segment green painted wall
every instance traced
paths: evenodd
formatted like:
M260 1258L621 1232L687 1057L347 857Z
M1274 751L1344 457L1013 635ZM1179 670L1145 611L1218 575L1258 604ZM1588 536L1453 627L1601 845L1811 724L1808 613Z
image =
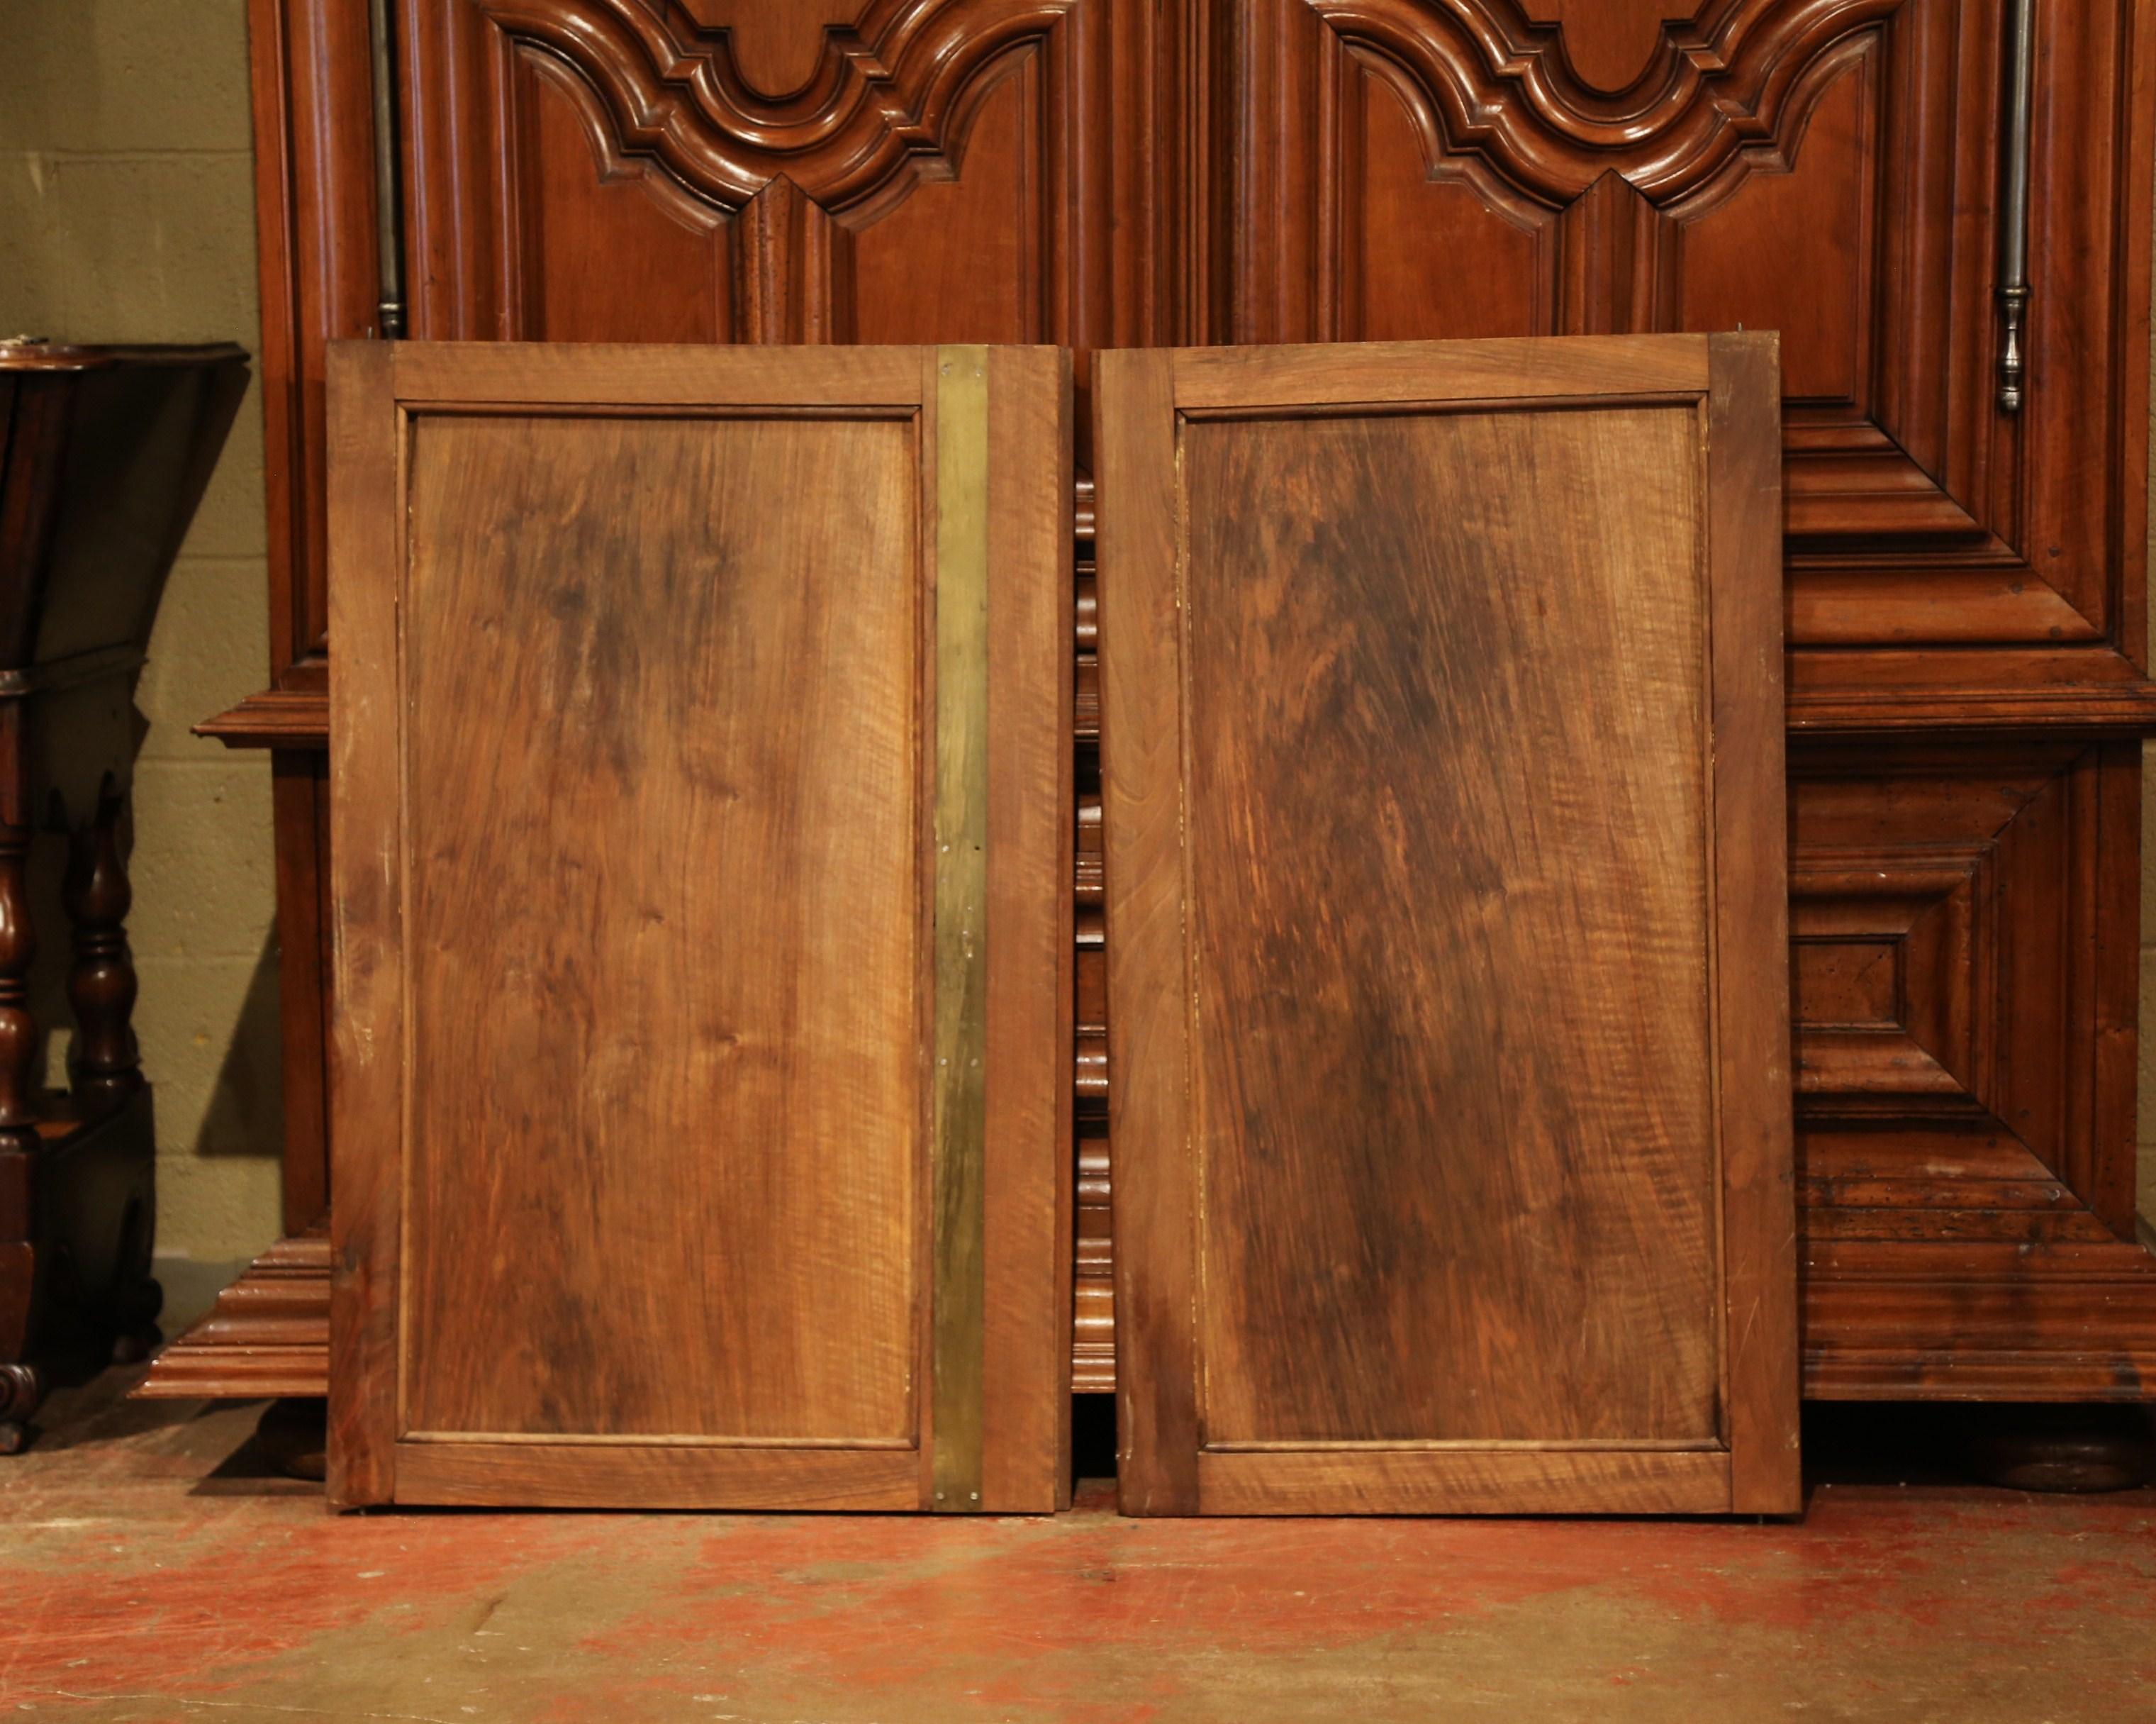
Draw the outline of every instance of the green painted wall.
M276 1236L280 1129L270 783L267 759L191 737L188 727L264 684L267 669L265 532L259 394L251 391L167 588L136 703L147 728L136 767L131 933L142 987L136 1022L156 1094L160 1131L160 1254L218 1264L249 1255ZM259 342L245 0L0 0L0 332L83 342L235 340L254 350Z

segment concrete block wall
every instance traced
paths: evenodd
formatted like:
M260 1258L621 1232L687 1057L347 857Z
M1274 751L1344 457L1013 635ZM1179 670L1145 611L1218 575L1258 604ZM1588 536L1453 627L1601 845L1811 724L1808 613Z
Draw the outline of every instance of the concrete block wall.
M267 759L191 737L187 727L264 684L268 664L264 509L259 391L251 389L167 587L136 704L147 727L136 765L131 931L141 986L136 1022L160 1120L159 1252L177 1303L189 1305L189 1264L206 1284L276 1237L280 1121L270 781ZM245 0L0 0L0 333L39 333L58 340L259 341Z

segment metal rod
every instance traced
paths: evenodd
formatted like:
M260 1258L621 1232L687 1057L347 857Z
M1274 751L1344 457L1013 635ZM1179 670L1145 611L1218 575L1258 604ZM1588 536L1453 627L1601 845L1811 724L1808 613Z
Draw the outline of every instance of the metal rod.
M2030 296L2028 260L2035 0L2008 0L2006 27L2007 62L1999 239L1998 296L2004 327L1999 363L1999 407L2003 413L2019 413L2025 401L2026 310Z
M389 0L368 0L375 155L379 296L377 308L378 332L382 339L399 339L405 331L404 280L399 136L393 31Z

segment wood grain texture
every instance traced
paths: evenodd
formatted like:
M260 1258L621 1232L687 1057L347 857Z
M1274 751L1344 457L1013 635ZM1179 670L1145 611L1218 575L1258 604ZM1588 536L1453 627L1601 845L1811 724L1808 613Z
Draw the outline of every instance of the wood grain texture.
M1722 1243L1727 1292L1723 1418L1731 1453L1730 1507L1738 1512L1790 1513L1802 1508L1796 1351L1787 1343L1797 1329L1797 1245L1791 1124L1789 988L1765 986L1765 970L1782 971L1789 949L1784 771L1776 535L1782 500L1776 337L1710 336L1711 375L1706 425L1713 745L1711 788L1713 841L1716 1057L1722 1189Z
M1075 1186L1069 1052L1074 1036L1073 760L1067 729L1074 669L1068 634L1073 598L1073 378L1069 353L1052 348L988 349L988 611L987 697L991 749L988 802L988 941L1005 960L988 973L983 1284L998 1291L984 1313L982 1506L991 1511L1040 1511L1067 1505L1070 1488L1071 1261Z
M1757 874L1781 887L1779 785L1777 618L1755 555L1774 530L1772 338L1738 338L1743 401L1718 458L1706 341L1522 346L1523 394L1505 403L1499 343L1473 346L1454 378L1449 347L1313 350L1311 392L1327 403L1465 402L1452 411L1309 410L1286 356L1248 371L1249 402L1214 384L1190 416L1157 361L1118 358L1101 372L1101 592L1111 955L1109 1016L1115 1058L1120 1373L1125 1405L1156 1411L1125 1430L1145 1512L1210 1511L1207 1469L1229 1449L1302 1450L1235 1463L1246 1508L1276 1462L1331 1502L1382 1508L1394 1480L1367 1444L1634 1444L1646 1477L1681 1444L1702 1449L1794 1442L1794 1320L1782 934L1756 913ZM1724 1249L1725 1204L1751 1229L1781 1197L1778 1258ZM1431 1503L1419 1469L1481 1464L1457 1448L1399 1476L1401 1507ZM1116 666L1138 630L1153 634L1142 682ZM1687 1473L1686 1506L1728 1508L1728 1457L1709 1502ZM1725 872L1749 928L1717 912ZM1768 1315L1727 1335L1725 1303Z
M1207 1440L1708 1436L1717 1428L1715 1330L1702 669L1706 643L1696 408L1190 424L1182 434L1191 1010L1194 1021Z
M336 1500L927 1506L931 1382L956 1385L942 1416L973 1432L966 1506L1051 1508L1060 1485L1062 1338L1047 1321L983 1333L1004 1274L1055 1253L1067 1162L1049 1088L1068 1067L1068 961L1051 898L1002 945L980 925L991 889L1068 873L1042 738L1060 731L1059 639L1023 604L999 641L1027 711L985 703L998 595L1048 558L1047 603L1068 516L994 490L986 376L964 400L938 399L934 353L878 352L855 378L868 400L833 404L830 367L809 356L798 399L785 390L785 356L539 352L458 353L416 346L352 359L358 472L393 491L334 589L382 676L338 705L339 1176L361 1191L336 1291ZM953 1309L929 1212L946 1113L931 1105L936 1061L952 1051L1009 1064L992 1182L978 1070L972 1078L973 1315ZM938 961L940 848L957 830L935 817L940 738L976 763L951 781L977 842L970 938L949 941L973 980ZM1052 460L1067 446L1067 375L1049 354L1002 382L1024 430L1013 450ZM959 536L970 541L971 622L937 614ZM981 1407L989 1361L1021 1414L988 1433ZM952 455L969 445L982 469L952 530ZM931 1033L953 978L971 1039ZM969 1366L938 1372L956 1324L969 1330ZM989 1438L1001 1501L980 1505Z
M535 1507L566 1508L727 1509L904 1511L920 1505L919 1466L911 1449L741 1449L697 1447L617 1447L600 1452L585 1445L407 1444L397 1459L401 1500L450 1506L493 1507L507 1501Z
M784 402L789 408L884 407L911 412L921 404L920 350L900 347L721 350L610 342L563 344L494 342L469 344L408 342L395 344L398 398L420 407L430 403L512 403L533 399L534 366L547 366L547 405L561 408L632 403L639 409Z
M1930 736L1971 738L2008 757L2030 731L2133 748L2156 722L2144 662L2148 350L2156 39L2148 0L2040 0L2032 179L2031 401L2017 418L1994 404L2003 8L1959 0L1718 0L1685 23L1629 0L1257 0L1244 8L983 0L771 9L737 44L685 22L746 8L611 0L401 0L399 71L413 327L439 336L556 341L1067 341L1082 388L1092 348L1116 343L1247 342L1779 327L1784 338L1789 718L1793 734L1861 738L1920 768ZM326 736L323 342L371 329L377 292L366 0L251 0L275 702L236 710L223 735L295 755ZM1892 1202L1861 1224L1904 1228L1906 1329L1885 1281L1854 1284L1815 1377L1834 1393L1944 1392L1985 1373L2035 1393L2046 1355L1984 1357L1937 1323L1923 1279L1992 1276L1986 1298L2021 1289L2061 1348L2107 1320L2066 1284L2005 1258L1965 1261L1933 1234L1940 1210ZM329 871L316 819L296 793L278 803L290 1229L315 1219L326 1185L321 1096L329 974L291 930L316 917ZM2046 986L2106 1055L2061 1068L2112 1187L2132 1176L2132 1078L2109 999L2133 986L2138 946L2108 919L2101 941L2052 953ZM2138 878L2138 821L2108 795L2097 852L2076 858L2115 893ZM1921 1110L1866 1127L1910 1169L1932 1165L1937 1145ZM1092 1276L1080 1352L1094 1384L1111 1375L1112 1317ZM2118 1285L2156 1299L2156 1257L2125 1244ZM2060 1395L2120 1392L2102 1369L2076 1361L2056 1376ZM1107 1062L1090 1037L1081 1095L1105 1110ZM1097 1206L1087 1268L1102 1271L1113 1246ZM834 50L826 26L854 28L869 60ZM2123 1322L2110 1329L2122 1370L2142 1356ZM1103 1198L1106 1140L1083 1147ZM814 68L795 89L774 68Z
M1461 1451L1385 1449L1262 1454L1204 1452L1199 1458L1201 1511L1208 1515L1505 1514L1717 1514L1728 1511L1731 1457L1724 1453L1644 1450L1613 1452L1479 1449Z
M1517 401L1612 393L1697 394L1707 386L1708 367L1704 344L1614 336L1594 342L1527 342L1513 338L1449 342L1459 358L1437 374L1414 364L1419 342L1286 345L1181 351L1176 359L1177 403L1186 411L1330 406L1359 403L1467 402L1486 398Z
M413 1428L480 1432L914 1438L922 1118L919 956L929 936L915 822L921 790L921 582L913 426L901 421L501 417L420 417L411 445L411 533L404 626L413 1037L404 1388ZM472 711L469 656L484 643L489 666L485 722ZM512 1275L513 1241L550 1265L546 1275Z
M401 826L400 692L398 602L405 558L398 527L404 427L393 400L393 351L386 345L334 344L327 357L331 535L348 578L331 582L331 624L347 646L331 684L331 826L336 858L330 905L334 999L328 1104L336 1196L331 1218L331 1269L326 1491L332 1505L351 1507L388 1502L394 1490L393 1445L398 1433L398 1289L402 1250L402 1153L407 1118L405 933L406 856Z
M1102 700L1101 750L1106 836L1110 1065L1122 1075L1110 1096L1111 1139L1140 1151L1121 1160L1112 1193L1116 1257L1118 1496L1136 1514L1188 1514L1199 1510L1195 1275L1197 1186L1188 1142L1191 1044L1183 978L1188 930L1181 851L1183 804L1178 578L1179 558L1173 354L1121 351L1101 355L1096 384Z

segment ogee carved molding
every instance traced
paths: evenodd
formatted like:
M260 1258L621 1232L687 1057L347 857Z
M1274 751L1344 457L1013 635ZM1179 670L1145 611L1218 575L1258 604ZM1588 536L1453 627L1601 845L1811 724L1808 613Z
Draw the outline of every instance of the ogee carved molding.
M824 27L816 70L799 90L776 95L756 89L742 76L726 30L700 24L676 0L470 0L486 20L513 39L551 51L581 75L603 104L618 152L654 157L689 187L721 204L737 208L782 174L823 208L836 213L921 177L946 177L952 168L980 94L1004 62L1053 44L1081 0L875 0L855 26Z
M1702 23L1665 25L1655 57L1627 90L1613 95L1589 86L1572 68L1558 28L1533 23L1509 0L1291 0L1312 10L1341 45L1389 60L1405 75L1394 88L1422 91L1430 106L1417 121L1453 151L1475 151L1520 189L1553 203L1567 203L1612 170L1652 202L1666 205L1703 185L1738 153L1763 147L1784 161L1804 116L1809 71L1835 44L1893 17L1907 0L1723 0Z

